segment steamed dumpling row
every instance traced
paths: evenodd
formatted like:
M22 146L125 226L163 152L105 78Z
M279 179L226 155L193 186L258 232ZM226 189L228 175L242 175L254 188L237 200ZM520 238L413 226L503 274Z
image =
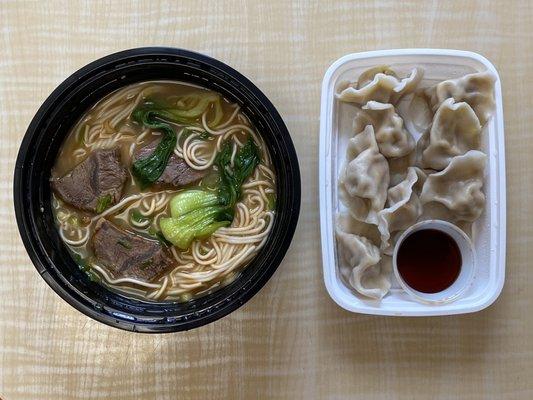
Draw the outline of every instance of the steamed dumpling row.
M346 154L346 160L339 177L339 198L349 210L349 214L340 214L337 219L336 233L342 265L341 272L350 285L361 294L370 298L381 299L390 289L390 258L394 245L394 238L418 220L432 218L446 219L459 225L469 224L479 218L485 206L485 196L482 190L486 155L479 150L483 125L489 120L494 104L494 77L488 72L467 75L461 78L442 82L432 87L415 93L411 104L427 104L427 110L420 110L428 122L422 136L416 144L412 135L404 126L404 121L394 106L404 94L415 92L424 72L418 68L413 69L407 78L401 79L387 66L378 66L362 73L358 80L340 92L339 99L359 105L354 122L354 137L350 139ZM423 118L413 118L412 122L421 126Z
M376 101L384 103L395 103L403 96L414 91L421 80L423 76L423 70L419 68L414 68L411 72L409 76L403 79L398 79L395 73L387 67L380 66L363 72L357 83L348 85L338 96L341 101L350 102L363 105L371 101Z

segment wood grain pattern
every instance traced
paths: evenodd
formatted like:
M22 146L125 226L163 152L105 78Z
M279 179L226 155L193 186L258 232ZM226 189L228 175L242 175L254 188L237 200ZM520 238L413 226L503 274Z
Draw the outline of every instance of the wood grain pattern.
M532 171L533 3L528 1L308 1L283 1L175 2L126 0L110 2L26 2L0 2L0 221L0 396L4 399L149 399L153 398L238 399L431 399L533 399L533 275L530 268L533 257L533 175ZM282 114L295 142L301 166L304 197L298 229L286 259L269 283L248 304L222 320L191 332L156 336L123 332L92 321L66 304L45 284L29 261L16 230L12 200L12 174L18 147L33 114L55 86L82 65L114 51L144 45L165 45L193 49L213 56L239 69L262 89ZM477 51L488 57L500 71L504 94L508 190L508 247L506 284L500 299L487 310L471 315L434 318L391 318L354 315L340 309L329 299L322 281L318 210L317 157L320 82L327 67L337 58L349 52L402 47L442 47Z

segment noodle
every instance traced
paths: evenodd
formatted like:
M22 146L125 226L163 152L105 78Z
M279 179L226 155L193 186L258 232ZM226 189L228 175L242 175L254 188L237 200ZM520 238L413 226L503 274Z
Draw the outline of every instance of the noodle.
M173 246L169 249L176 265L172 271L151 282L133 278L115 278L93 257L88 243L93 231L103 217L146 236L158 228L159 218L169 215L169 201L182 189L140 192L132 175L126 194L119 202L98 215L89 218L85 226L72 223L79 212L53 196L53 204L60 237L73 251L89 258L91 270L108 286L124 293L153 300L173 300L186 301L192 297L212 290L235 279L237 271L241 270L265 244L273 225L274 211L269 209L268 195L276 194L275 175L265 143L253 128L239 106L227 104L224 121L213 127L209 126L209 108L204 112L196 123L186 126L176 124L177 140L174 154L184 160L191 169L205 171L212 169L218 152L226 140L232 140L231 163L233 167L237 151L244 145L247 136L252 136L260 151L261 162L252 175L242 184L242 199L236 204L234 220L230 226L219 229L207 239L196 241L185 252ZM149 94L164 90L165 84L144 83L130 86L118 91L94 106L75 128L71 146L75 165L95 149L112 147L124 144L123 156L131 160L137 148L152 140L161 133L142 128L130 121L131 114L146 98ZM211 136L205 139L204 132Z

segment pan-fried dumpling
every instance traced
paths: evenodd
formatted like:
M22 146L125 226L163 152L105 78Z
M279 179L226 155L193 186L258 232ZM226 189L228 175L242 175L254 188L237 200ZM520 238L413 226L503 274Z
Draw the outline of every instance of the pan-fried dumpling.
M376 68L371 71L365 71L360 75L364 77L361 81L365 83L362 87L357 84L352 84L341 91L338 97L341 101L356 103L361 105L365 104L369 101L376 101L386 103L395 103L405 94L413 92L423 77L423 70L419 68L414 68L408 77L400 80L389 72L385 73ZM376 73L371 81L369 79L374 70Z
M356 291L365 296L375 299L381 299L390 290L389 269L388 263L382 263L379 249L364 237L345 232L337 226L336 232L339 254L339 262L341 274Z
M447 80L425 90L425 93L428 97L433 110L437 110L441 103L447 99L452 98L457 102L466 102L472 107L482 126L489 120L495 107L494 94L494 85L496 78L492 73L488 71L483 72L468 74L460 78Z
M366 125L372 125L375 132L375 136L380 152L387 158L396 158L405 156L411 152L415 147L415 143L411 134L405 129L403 120L396 112L393 104L386 104L374 101L369 101L358 113L354 120L354 132L360 132Z
M484 170L487 158L485 154L476 150L470 150L466 154L452 158L450 164L442 171L429 175L424 184L420 198L423 205L433 202L439 203L445 206L450 212L450 219L457 221L475 221L481 214L484 208L485 202L485 196L482 191Z
M364 131L358 134L349 141L346 156L346 162L340 173L339 182L339 198L349 210L354 218L369 223L377 224L377 212L384 208L389 182L389 171L386 159L379 153L372 126L368 125Z
M406 229L415 223L422 212L422 207L419 199L419 195L426 177L425 173L417 167L409 167L406 179L388 190L388 194L387 205L389 206L378 213L378 227L381 237L381 243L380 247L386 255L391 255L394 247L388 243L393 232L401 231Z
M419 150L425 145L421 155L420 165L424 168L429 168L437 170L442 170L449 164L451 159L456 156L465 154L468 150L474 150L479 148L481 139L481 125L476 115L471 107L466 102L455 103L453 99L449 98L440 105L435 115L434 120L429 135L429 142L427 136L423 136L420 141Z

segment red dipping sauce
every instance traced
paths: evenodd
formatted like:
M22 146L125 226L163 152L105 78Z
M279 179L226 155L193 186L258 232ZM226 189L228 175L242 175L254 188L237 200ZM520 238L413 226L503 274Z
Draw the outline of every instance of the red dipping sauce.
M458 246L454 239L448 234L438 230L432 229L424 229L415 232L408 236L401 244L397 254L396 262L398 271L405 283L415 290L425 293L435 293L443 291L452 285L459 275L462 264L462 257Z

